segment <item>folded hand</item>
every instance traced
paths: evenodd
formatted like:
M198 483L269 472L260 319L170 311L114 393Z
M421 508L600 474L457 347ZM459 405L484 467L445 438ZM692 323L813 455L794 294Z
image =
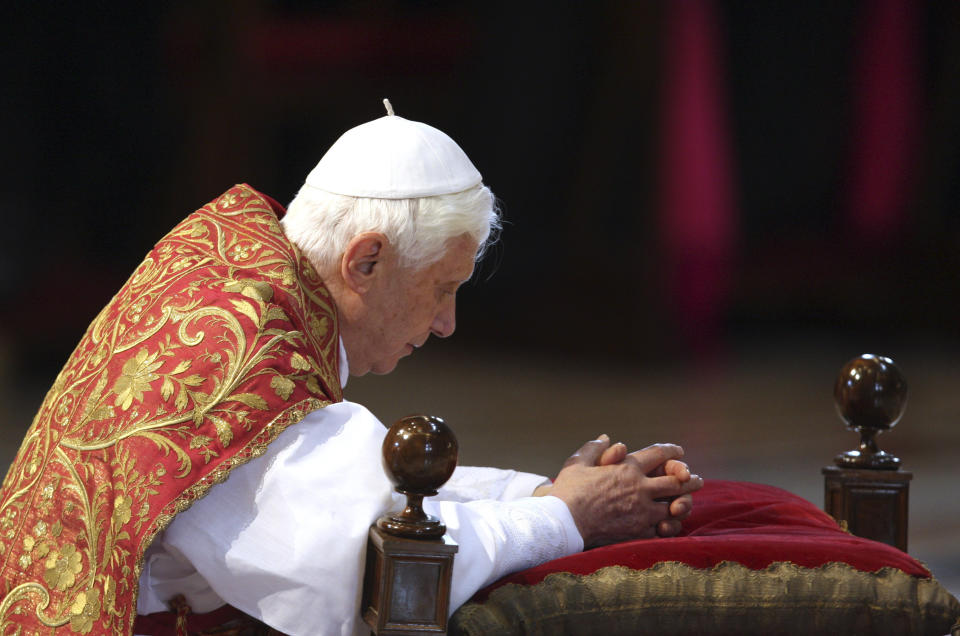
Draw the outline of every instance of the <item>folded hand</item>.
M674 444L656 444L629 454L624 444L611 444L609 438L604 435L585 444L566 461L548 493L566 501L587 547L630 539L674 536L680 531L682 522L692 510L692 492L702 487L703 479L691 473L687 465L680 460L684 449Z

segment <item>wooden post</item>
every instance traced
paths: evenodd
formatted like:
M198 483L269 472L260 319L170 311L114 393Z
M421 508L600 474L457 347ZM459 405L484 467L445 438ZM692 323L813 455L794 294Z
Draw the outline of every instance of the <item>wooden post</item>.
M842 369L835 385L834 395L839 413L849 429L861 434L860 448L836 455L835 465L822 468L825 478L825 510L847 530L855 535L883 542L907 552L909 483L913 474L900 469L900 459L877 448L875 436L894 427L902 416L906 403L907 385L898 367L888 358L866 354L847 363Z
M407 496L406 509L383 516L370 528L366 558L362 610L363 619L377 636L390 636L446 633L452 570L457 544L445 534L445 526L439 519L425 513L422 508L423 497L433 495L449 478L456 465L458 448L455 436L441 419L427 416L408 416L396 422L389 430L383 444L383 463L385 471L399 492Z
M378 636L408 634L445 634L449 607L450 585L454 557L458 547L448 536L431 540L402 538L390 535L374 525L370 530L362 607L364 620Z
M895 471L862 469L847 469L828 465L822 469L825 479L825 510L847 530L854 535L886 543L906 552L908 545L908 515L909 483L912 478L912 473L900 470Z

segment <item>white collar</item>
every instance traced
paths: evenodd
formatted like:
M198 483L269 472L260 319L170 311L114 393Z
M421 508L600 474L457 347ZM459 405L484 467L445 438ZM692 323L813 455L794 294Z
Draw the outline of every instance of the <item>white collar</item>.
M339 371L341 388L345 388L349 377L349 367L346 353L342 338L341 336L339 339Z

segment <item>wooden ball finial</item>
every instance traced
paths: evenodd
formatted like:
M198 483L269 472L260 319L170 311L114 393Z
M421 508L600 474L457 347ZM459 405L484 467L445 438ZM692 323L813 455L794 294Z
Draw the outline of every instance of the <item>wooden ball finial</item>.
M458 444L455 435L442 419L433 416L413 415L401 418L390 427L382 445L383 463L384 470L398 492L407 496L407 505L403 511L389 513L377 520L377 526L393 535L414 538L440 538L447 529L440 520L424 512L422 508L423 497L437 494L438 489L450 478L457 464Z
M901 371L890 358L869 354L865 354L848 362L841 370L834 388L834 396L839 414L849 429L858 431L861 435L860 448L836 455L835 462L839 467L896 470L900 465L900 459L879 449L874 438L878 434L894 427L900 419L905 409L907 396L907 384Z

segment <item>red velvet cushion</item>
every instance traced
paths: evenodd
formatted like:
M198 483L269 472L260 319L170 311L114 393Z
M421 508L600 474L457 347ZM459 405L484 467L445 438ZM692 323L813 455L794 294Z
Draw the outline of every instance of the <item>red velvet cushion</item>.
M453 614L449 627L450 636L493 636L573 634L584 636L687 635L806 636L813 634L870 634L874 636L941 635L950 631L960 636L960 602L942 587L920 563L891 546L851 536L814 505L781 489L757 484L712 480L694 496L695 506L681 537L620 543L559 559L505 578L482 591Z
M694 508L680 536L674 538L633 541L598 548L552 561L506 577L477 593L473 600L483 602L494 589L509 583L532 585L538 583L551 573L590 574L603 567L618 565L637 570L646 569L659 562L676 561L698 568L709 568L726 561L736 562L751 569L760 570L775 562L790 562L799 566L812 568L831 562L842 562L862 571L874 572L887 565L917 577L930 578L930 572L913 558L891 546L853 536L840 529L830 516L809 502L780 488L752 483L708 479L703 489L694 494Z

